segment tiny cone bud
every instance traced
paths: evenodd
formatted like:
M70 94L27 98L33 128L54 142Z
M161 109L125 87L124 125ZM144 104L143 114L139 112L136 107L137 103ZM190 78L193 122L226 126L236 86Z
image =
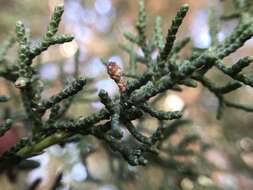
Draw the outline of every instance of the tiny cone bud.
M123 93L126 89L126 84L124 78L122 74L121 68L114 62L110 62L107 66L107 73L109 74L110 78L111 78L115 81L119 88L121 93Z

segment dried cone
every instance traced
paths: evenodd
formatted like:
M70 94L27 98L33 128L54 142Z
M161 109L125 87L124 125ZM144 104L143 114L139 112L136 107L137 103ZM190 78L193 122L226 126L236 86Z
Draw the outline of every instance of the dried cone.
M121 93L123 93L126 89L126 84L120 67L114 62L109 62L109 64L107 64L107 72L111 78L115 81L118 86Z

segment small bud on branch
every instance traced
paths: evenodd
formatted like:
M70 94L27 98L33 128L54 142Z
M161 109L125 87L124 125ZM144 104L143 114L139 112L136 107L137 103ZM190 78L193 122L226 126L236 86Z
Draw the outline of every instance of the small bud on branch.
M109 62L107 65L107 73L109 74L110 78L111 78L115 81L119 88L121 93L125 92L126 88L126 85L125 80L122 73L121 68L114 62Z

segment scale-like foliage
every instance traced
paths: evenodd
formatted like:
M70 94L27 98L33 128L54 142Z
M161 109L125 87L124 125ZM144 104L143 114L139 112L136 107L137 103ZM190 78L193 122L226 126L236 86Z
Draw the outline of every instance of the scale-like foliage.
M21 21L17 22L16 31L19 48L17 59L14 63L9 63L4 59L7 49L13 44L13 38L8 39L0 48L0 76L10 81L19 89L26 115L29 120L32 134L28 139L23 139L14 147L2 156L0 165L2 170L11 165L11 161L21 161L41 153L47 148L52 145L61 143L76 135L91 135L105 142L114 151L120 153L127 162L132 165L146 165L149 158L171 167L181 164L179 173L187 173L191 169L191 175L195 169L177 161L166 162L152 156L158 154L162 141L169 138L181 124L188 123L183 120L183 109L175 112L166 112L156 109L152 102L165 92L169 90L181 90L181 86L196 87L200 83L216 96L219 100L218 119L221 115L224 107L230 107L252 112L253 108L228 101L225 96L229 92L234 91L245 85L253 87L253 78L241 72L253 61L252 56L242 58L231 66L224 64L222 60L238 49L253 36L253 14L248 10L246 5L242 5L239 0L233 2L243 10L237 14L240 22L231 34L222 42L218 42L217 38L218 26L214 23L218 22L213 10L210 15L212 25L211 35L214 39L211 47L199 52L195 50L190 58L179 59L177 55L191 39L188 38L175 42L177 33L189 9L189 5L182 5L172 22L165 39L164 39L161 27L161 18L157 17L153 38L148 41L146 33L147 15L143 1L141 1L138 20L136 25L137 35L125 33L125 37L130 41L131 45L124 45L120 46L130 55L129 73L122 73L116 62L112 71L112 63L104 61L110 76L119 86L119 94L111 98L105 90L99 91L99 97L104 106L101 110L90 115L75 119L63 117L73 100L73 96L82 90L90 81L80 77L69 83L62 91L46 100L41 99L41 95L43 91L42 82L38 75L37 71L33 66L33 60L52 45L65 43L72 40L73 36L56 34L63 11L63 7L56 7L46 33L38 44L33 45L25 27ZM159 126L149 137L142 134L132 121L137 119L144 120L147 114L159 121ZM189 155L194 153L187 149L187 145L200 139L197 134L187 134L179 145L168 150L171 155ZM207 77L206 73L215 67L231 78L230 82L223 86L215 83ZM0 125L1 136L8 130L15 121L14 117L12 121L8 119ZM124 140L122 128L126 129L135 141ZM143 52L143 56L138 55L132 45L138 45ZM142 74L138 69L138 63L146 65L146 71ZM151 54L155 51L159 51L157 59L152 59ZM8 101L8 97L0 96L0 102ZM51 111L48 119L43 118L46 111ZM176 120L169 124L167 120ZM127 77L133 77L127 81Z

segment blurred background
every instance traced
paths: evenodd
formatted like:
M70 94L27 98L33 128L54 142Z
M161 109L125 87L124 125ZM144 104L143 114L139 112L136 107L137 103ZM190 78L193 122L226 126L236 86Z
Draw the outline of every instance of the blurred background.
M97 100L97 91L102 88L108 91L111 96L118 92L116 84L106 75L106 69L99 59L102 58L117 62L124 71L130 58L121 50L119 44L124 43L123 32L129 31L135 33L135 24L138 14L138 0L42 0L0 0L0 39L3 40L9 34L14 32L16 20L22 20L29 29L32 37L35 41L43 35L55 6L61 4L65 4L65 10L59 32L75 35L75 41L50 48L39 57L40 76L46 81L43 96L47 97L59 91L62 87L60 81L75 71L75 53L80 49L78 74L95 78L89 89L95 92L87 96L79 97L77 102L71 106L68 114L75 117L86 115L103 107ZM185 117L194 121L190 128L182 129L170 139L172 144L180 141L184 133L198 133L206 144L210 144L211 148L201 155L214 166L210 170L206 164L194 159L191 161L201 165L201 170L207 171L199 175L195 181L186 176L179 178L177 189L226 189L231 190L236 189L253 190L253 119L252 114L241 111L226 108L222 120L216 120L216 111L218 103L215 97L199 85L198 89L186 88L181 93L171 92L159 101L158 106L164 110L179 110L186 106ZM113 156L104 144L91 137L81 138L80 143L71 143L63 147L59 145L52 146L43 154L31 159L40 161L41 166L33 171L20 172L14 184L5 173L0 176L0 190L23 189L40 177L42 181L38 189L50 189L59 173L63 172L62 187L57 189L71 189L75 190L88 189L109 190L132 189L172 189L170 185L173 180L174 171L158 163L151 161L147 167L130 167L120 158ZM211 42L208 25L209 8L214 7L218 16L233 11L230 0L219 1L215 0L146 0L146 7L149 13L147 31L149 37L152 33L156 15L160 15L163 19L163 29L165 34L181 4L188 3L191 8L178 34L178 39L189 36L193 39L179 56L186 57L191 54L191 47L204 48L209 47ZM24 135L24 130L21 124L17 124L6 136L0 139L0 153L4 152ZM246 86L227 96L231 100L253 106L252 96L253 90ZM228 64L232 64L241 57L253 54L253 40L250 40L238 51L224 60ZM223 40L231 32L238 22L234 20L220 22L219 42ZM17 93L9 83L0 79L0 94ZM18 99L2 105L1 111L14 108L18 114L19 106ZM207 74L215 81L220 83L224 82L224 76L216 70ZM9 59L14 59L16 55L14 46L8 54ZM153 128L157 123L148 118L148 128ZM198 145L192 144L192 149L199 149ZM249 67L246 72L251 73L253 68Z

